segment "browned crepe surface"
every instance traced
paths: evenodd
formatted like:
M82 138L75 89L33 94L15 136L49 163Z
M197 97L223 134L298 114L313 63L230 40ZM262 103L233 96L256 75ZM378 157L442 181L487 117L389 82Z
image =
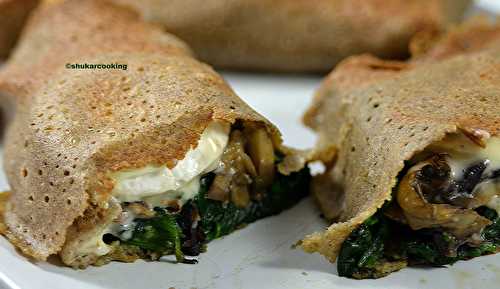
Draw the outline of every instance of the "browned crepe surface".
M395 58L407 55L408 40L418 31L425 29L440 29L461 17L470 0L228 0L212 0L200 2L195 0L113 0L131 6L141 12L145 19L162 24L168 30L186 41L201 59L216 66L225 68L282 71L327 71L343 58L360 53L372 53L383 58Z
M112 184L107 174L116 170L141 167L147 164L166 164L171 168L191 147L196 145L200 135L210 121L216 119L233 123L238 120L255 122L266 127L276 146L280 147L281 139L276 128L237 97L220 76L209 67L192 58L187 47L173 36L163 33L157 28L138 21L135 13L97 0L76 0L41 8L30 20L19 47L0 75L0 91L5 99L17 104L17 112L14 120L8 129L5 147L5 167L12 193L6 208L5 219L8 238L26 254L42 261L63 248L63 261L70 262L73 249L115 212L112 206L107 210ZM129 65L127 70L72 70L64 68L66 63L120 63ZM85 266L95 261L95 255L79 261L78 266Z
M345 238L387 201L391 199L392 188L396 185L398 173L404 168L404 161L408 160L434 142L442 139L446 134L464 130L483 130L494 136L498 136L500 131L500 113L497 106L500 101L500 49L498 34L500 27L484 23L472 22L425 45L425 53L409 63L385 62L369 56L353 57L340 64L325 81L315 98L314 103L305 116L305 122L319 133L319 148L333 145L336 149L336 165L316 180L313 190L326 216L338 220L325 231L306 236L301 245L307 252L320 252L333 262ZM324 201L332 199L339 201L333 208ZM481 39L485 42L477 42L473 39Z
M38 4L39 0L0 0L0 59L5 58L14 46L24 24L26 19L33 8Z

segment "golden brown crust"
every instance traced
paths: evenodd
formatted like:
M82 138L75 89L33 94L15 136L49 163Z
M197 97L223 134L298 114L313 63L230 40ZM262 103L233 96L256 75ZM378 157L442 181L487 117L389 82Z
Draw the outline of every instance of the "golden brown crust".
M38 4L39 0L0 0L0 59L7 57L17 40L27 18L30 13Z
M384 58L399 58L408 55L408 42L417 31L428 29L443 29L451 22L458 20L471 2L470 0L294 0L205 0L201 7L197 0L176 0L172 1L150 0L143 1L127 0L113 0L131 6L141 12L144 18L150 21L164 25L167 30L177 35L191 45L196 53L202 60L219 67L238 69L247 69L281 71L326 71L347 56L363 53L371 53Z
M314 194L320 199L334 199L343 201L338 212L327 212L339 221L331 226L324 232L319 232L306 237L301 244L307 252L320 252L333 262L345 238L360 224L391 198L392 188L396 185L398 173L404 168L404 162L434 142L440 140L447 134L461 130L480 129L486 131L492 136L498 136L500 132L500 116L497 105L500 101L500 46L488 45L488 49L474 49L465 54L456 52L446 41L434 44L433 49L438 49L444 45L447 56L438 61L431 56L420 58L396 69L394 63L379 65L374 69L371 64L379 61L366 56L349 59L337 68L319 91L312 109L306 114L306 122L319 133L319 146L332 145L337 148L337 161L334 167L316 181Z
M238 98L221 77L208 66L193 59L183 43L153 26L139 22L133 12L96 0L74 0L40 9L30 21L22 42L0 76L0 92L6 92L14 97L18 107L14 121L8 129L5 148L5 166L12 193L5 216L9 239L26 254L41 260L62 250L62 258L68 265L85 266L96 261L95 255L81 259L75 258L74 251L84 238L109 218L108 202L113 184L108 177L109 172L120 169L140 167L152 163L172 165L197 143L200 135L211 119L223 120L233 124L236 120L255 122L266 127L276 147L280 147L281 139L277 129ZM128 65L128 70L77 70L65 69L65 63L123 63Z

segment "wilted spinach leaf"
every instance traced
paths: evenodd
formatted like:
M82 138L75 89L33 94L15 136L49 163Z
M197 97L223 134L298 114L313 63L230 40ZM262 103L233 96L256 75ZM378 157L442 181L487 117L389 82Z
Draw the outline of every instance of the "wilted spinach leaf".
M384 244L389 232L388 224L385 219L376 214L367 220L344 241L338 258L338 262L337 266L339 275L350 277L356 274L367 274L380 262L383 257L384 251Z
M188 261L184 257L184 252L188 255L197 255L206 242L230 233L242 226L264 217L276 214L292 206L307 195L311 176L308 167L300 171L287 176L278 174L269 191L264 194L262 199L258 201L253 201L245 208L239 208L231 203L225 203L218 201L207 199L206 194L214 178L214 174L207 174L202 178L199 194L190 202L184 205L180 213L172 214L163 209L155 208L156 216L152 218L140 218L134 220L136 224L131 239L121 241L125 244L134 245L142 249L154 252L161 255L174 254L179 262ZM201 226L201 232L191 231L193 222L192 217L193 210L197 212L200 217L199 226Z
M201 217L201 225L206 236L207 241L226 235L244 225L265 217L276 214L294 205L301 199L308 194L308 189L311 176L307 167L300 171L293 173L288 176L277 174L274 182L268 192L264 194L262 199L258 201L251 201L249 205L245 208L239 208L231 203L224 203L206 198L206 194L214 177L214 174L209 174L202 179L200 191L194 202L198 209Z
M363 278L377 278L375 267L388 262L403 260L410 264L441 266L495 252L500 248L500 218L495 210L484 207L480 207L475 211L494 222L482 231L482 237L484 241L480 246L474 247L466 244L459 246L453 237L444 232L436 230L421 230L413 231L406 226L395 222L386 217L381 210L353 231L343 244L337 261L339 275L348 277L363 276ZM455 254L451 254L449 248L455 248Z
M184 261L184 256L181 250L181 242L182 232L177 224L175 216L168 213L160 209L156 209L157 215L153 218L140 218L135 220L136 224L131 239L124 241L125 244L134 245L146 250L149 250L160 253L163 255L171 254L175 254L177 261Z

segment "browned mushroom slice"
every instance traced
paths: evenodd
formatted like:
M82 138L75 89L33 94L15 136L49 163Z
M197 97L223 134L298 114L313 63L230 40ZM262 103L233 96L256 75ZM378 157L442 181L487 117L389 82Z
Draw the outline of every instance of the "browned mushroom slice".
M243 131L236 129L231 132L230 139L221 159L222 164L217 171L215 179L208 192L207 197L214 200L225 201L231 200L237 207L244 207L249 204L250 199L258 199L273 182L275 171L275 159L273 143L264 129L252 126L245 127Z
M214 200L220 201L224 202L229 200L229 198L230 190L229 190L232 178L230 174L224 174L226 173L222 174L217 174L215 177L213 182L210 187L207 194L207 198Z
M250 196L249 192L248 187L250 180L243 175L239 175L239 176L233 179L231 186L231 199L232 203L238 207L243 208L247 207L250 201Z
M247 150L256 168L257 168L258 176L255 181L256 181L257 188L266 188L273 182L275 170L275 165L274 163L275 159L273 143L264 129L258 128L252 128L245 130L247 137Z
M418 169L416 170L411 170L401 181L398 188L397 196L397 200L405 216L409 226L415 230L426 228L442 228L449 232L459 239L465 239L480 231L492 222L481 216L473 210L460 208L447 204L436 204L430 203L423 197L421 181L417 179Z
M214 200L225 201L231 200L236 205L240 207L244 207L249 204L250 196L248 187L252 182L251 177L257 177L257 172L252 161L245 151L245 138L243 134L240 130L232 130L228 144L221 158L222 166L217 170L215 179L208 192L207 197Z

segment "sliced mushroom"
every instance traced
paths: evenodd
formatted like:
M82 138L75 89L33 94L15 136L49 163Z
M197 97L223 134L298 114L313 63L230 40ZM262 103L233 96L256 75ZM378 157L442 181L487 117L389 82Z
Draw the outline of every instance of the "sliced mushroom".
M207 198L214 200L220 201L224 202L229 200L230 192L230 187L232 176L228 174L217 174L214 179L207 194Z
M445 154L438 154L420 162L410 170L415 172L415 181L418 182L420 190L419 191L420 195L429 203L450 203L450 197L449 190L452 185L451 169L447 162Z
M409 225L412 229L417 230L425 228L434 228L441 227L448 231L459 239L465 239L480 231L492 222L481 216L473 210L458 208L448 204L433 204L428 202L423 196L421 183L416 177L420 171L416 171L410 171L400 182L397 193L397 199L398 203L402 209Z
M221 159L222 165L216 173L215 179L208 192L207 197L211 199L222 201L226 201L230 200L239 207L246 207L251 199L258 199L267 189L273 182L275 171L275 163L274 146L266 131L262 128L250 127L246 127L243 132L241 130L235 129L231 132L230 139ZM252 189L250 192L250 185Z
M274 177L275 169L274 160L275 162L274 148L273 144L267 132L261 128L249 128L245 130L247 137L247 150L254 164L257 169L258 177L255 179L259 189L266 188L272 184Z
M450 157L443 154L438 154L420 163L418 167L421 167L416 174L416 179L419 185L421 194L429 203L443 203L466 209L472 209L487 205L494 196L500 193L494 180L483 175L489 165L489 160L484 160L478 161L463 169L459 179L453 179L450 166L447 162L447 158Z
M240 207L245 207L248 203L250 199L248 186L252 183L252 179L249 177L257 177L257 171L250 158L245 152L245 144L246 142L244 136L240 130L233 130L230 136L230 139L221 159L222 165L216 172L216 176L208 192L207 197L210 199L221 201L231 201Z
M247 207L250 201L250 195L248 189L248 184L242 183L237 182L239 181L234 181L231 185L231 200L234 205L238 207L243 208Z

